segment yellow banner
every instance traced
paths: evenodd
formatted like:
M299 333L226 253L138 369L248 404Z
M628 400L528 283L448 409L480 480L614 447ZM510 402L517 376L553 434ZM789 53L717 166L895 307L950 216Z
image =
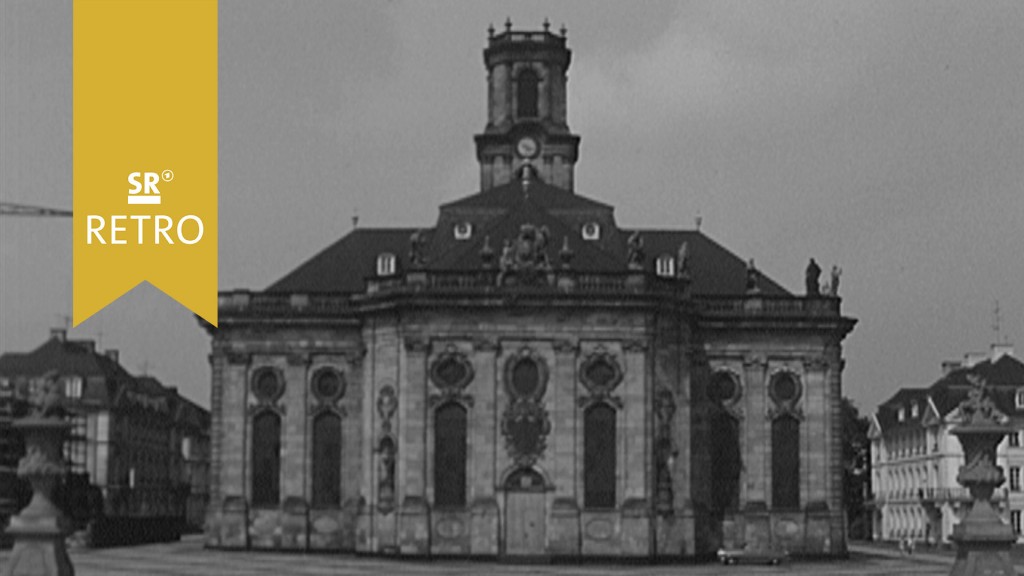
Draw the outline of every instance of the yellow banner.
M212 324L217 325L217 0L75 0L73 6L73 234L74 260L73 321L76 326L145 280Z

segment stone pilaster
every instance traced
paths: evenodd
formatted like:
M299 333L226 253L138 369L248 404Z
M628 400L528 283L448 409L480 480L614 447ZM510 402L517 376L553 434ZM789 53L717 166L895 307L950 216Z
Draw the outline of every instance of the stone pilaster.
M468 388L475 399L474 405L470 413L468 435L469 447L473 452L471 458L474 468L468 472L469 489L468 498L470 502L476 502L480 499L493 498L496 480L495 464L497 460L496 450L498 449L496 424L499 420L496 402L497 385L496 376L498 369L496 365L497 343L487 340L480 340L474 343L474 352L472 359L475 378ZM480 511L490 508L481 504Z
M551 441L553 482L555 483L556 497L577 502L576 490L578 471L582 465L577 462L576 446L578 438L582 433L578 420L577 389L582 386L577 382L576 363L578 347L568 340L554 342L555 360L549 384L548 393L553 402L554 407L550 415L554 427ZM558 509L563 512L571 509L567 504Z
M287 356L287 364L284 368L285 390L279 403L288 407L282 419L281 458L280 483L282 504L289 498L300 498L308 504L309 497L306 490L306 481L311 463L307 461L307 444L306 431L307 427L308 385L307 386L309 359L308 354L292 353ZM294 507L299 508L298 504L294 502Z
M746 488L747 502L767 503L769 499L769 470L770 430L767 418L768 401L766 378L767 361L764 356L751 354L744 358L744 383L745 413L747 417L743 421L744 429L743 434L744 438L757 440L745 442L743 460L746 465Z
M831 484L829 457L831 431L825 423L830 411L828 388L830 384L826 378L827 363L820 358L804 360L803 391L804 420L801 424L801 461L803 482L801 488L802 499L808 504L813 503L820 504L828 502L828 491Z
M651 467L650 427L648 422L649 408L647 404L648 374L647 356L648 342L644 340L636 340L625 343L623 347L624 363L624 373L621 391L623 406L619 416L620 451L619 468L624 480L619 504L629 499L648 499L648 490Z
M246 403L247 403L249 366L251 361L249 355L228 353L226 366L223 367L222 406L221 412L222 426L221 466L219 473L220 499L230 496L241 496L248 502L251 492L246 471L249 445L249 430Z

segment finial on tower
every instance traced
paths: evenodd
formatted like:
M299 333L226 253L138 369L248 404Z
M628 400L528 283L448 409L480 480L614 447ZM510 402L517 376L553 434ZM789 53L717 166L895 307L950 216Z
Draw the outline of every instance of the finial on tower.
M511 17L507 17L505 23L505 28L506 32L511 32L512 22L510 18Z
M488 38L491 39L494 37L495 27L494 29L493 23L490 23L487 29L488 33Z
M549 19L545 17L543 24L543 28L545 32L548 32L550 28L550 24Z
M560 33L563 38L567 37L567 29L564 23L563 22L560 29Z

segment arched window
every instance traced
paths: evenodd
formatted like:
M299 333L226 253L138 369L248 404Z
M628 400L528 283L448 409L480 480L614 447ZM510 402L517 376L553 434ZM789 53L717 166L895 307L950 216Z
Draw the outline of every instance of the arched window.
M602 508L614 508L616 503L615 487L616 483L616 414L613 408L603 403L598 403L587 409L584 415L584 506L589 509Z
M799 486L800 472L799 443L799 421L792 416L784 415L772 421L772 507L777 508L798 508L800 504L800 490Z
M535 72L531 69L527 68L520 73L517 78L517 116L520 118L530 118L538 116L538 88L539 80Z
M251 454L252 468L251 480L252 506L278 505L280 495L280 446L281 418L274 412L266 410L256 415L252 422L253 437Z
M715 510L737 509L739 505L741 462L739 439L739 424L733 416L720 407L715 407L711 417L710 428L712 457L711 462L712 503Z
M317 507L335 507L340 505L341 497L340 485L341 451L341 419L335 412L324 412L315 417L313 424L312 483L312 506Z
M435 413L434 434L434 502L436 507L464 507L466 503L467 423L467 413L465 408L456 402L449 402L438 408Z

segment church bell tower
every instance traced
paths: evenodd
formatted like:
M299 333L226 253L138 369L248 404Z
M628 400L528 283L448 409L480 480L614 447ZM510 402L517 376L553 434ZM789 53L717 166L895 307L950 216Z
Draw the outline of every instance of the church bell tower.
M526 166L531 166L531 177L538 178L551 185L572 191L574 166L578 156L579 136L572 134L567 125L566 84L571 52L566 46L565 27L557 34L551 32L546 20L541 31L513 31L511 22L506 20L504 32L498 34L490 27L488 45L484 52L484 59L488 74L488 120L484 133L475 136L477 155L481 172L481 192L505 184L519 177Z

